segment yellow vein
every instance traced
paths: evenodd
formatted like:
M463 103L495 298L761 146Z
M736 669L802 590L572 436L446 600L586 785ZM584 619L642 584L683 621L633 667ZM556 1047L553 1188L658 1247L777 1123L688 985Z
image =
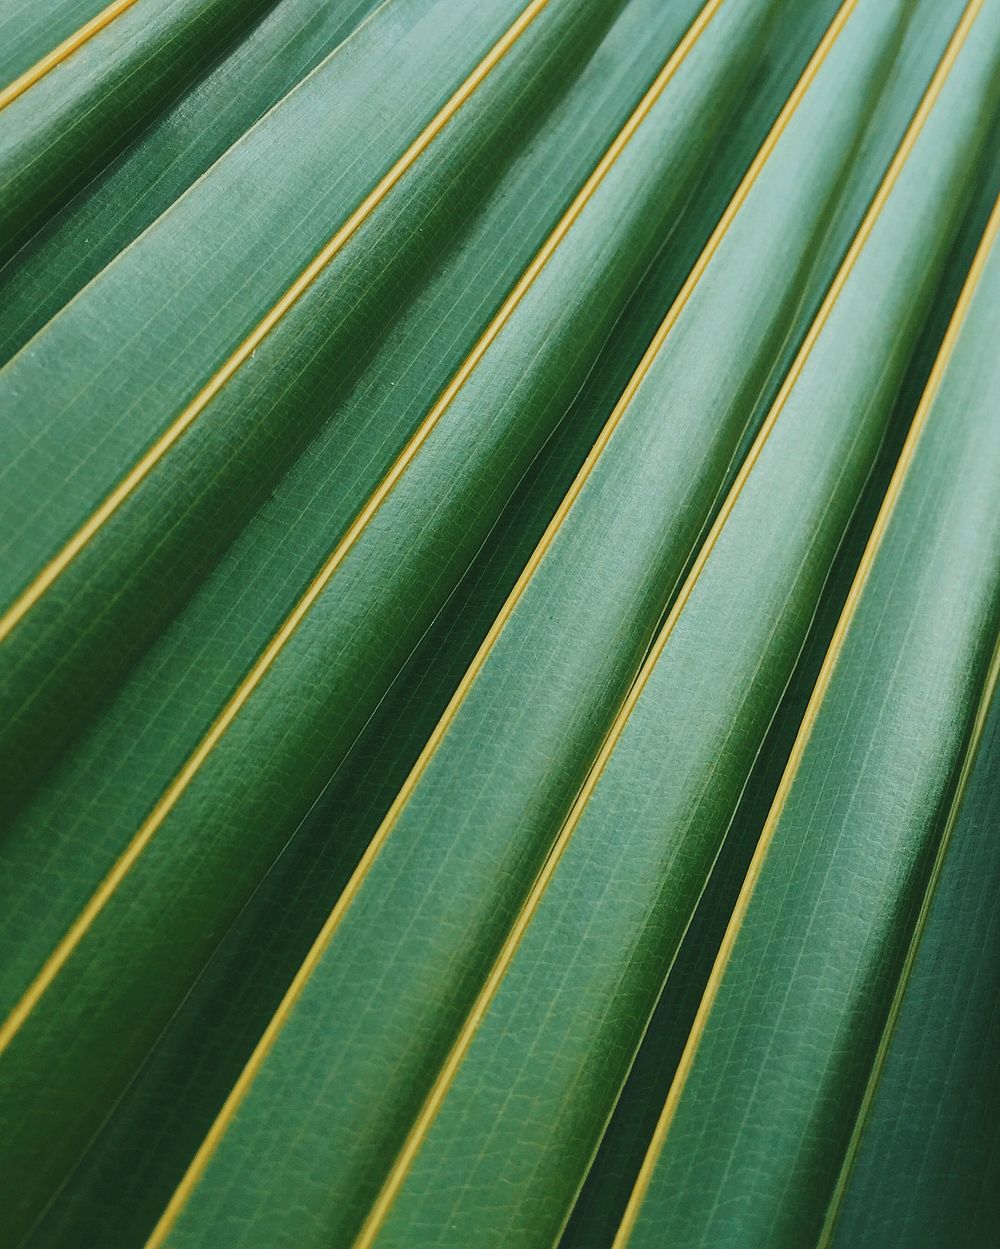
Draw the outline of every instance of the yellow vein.
M127 847L0 1028L0 1055L7 1048L132 867L301 623L333 575L395 485L485 351L544 262L537 257L463 365L373 493L310 585L277 631L173 781L169 785ZM450 101L429 129L442 126L444 113L451 115L456 100L467 98L473 85L481 81L487 71L511 45L549 0L533 0ZM314 271L317 259L306 273Z
M440 722L416 766L373 838L360 863L298 971L282 1001L152 1235L145 1249L158 1249L186 1203L266 1057L347 908L356 895L403 804L403 795L412 791L416 770L444 734ZM709 0L579 193L474 350L430 414L415 438L424 441L431 428L485 351L618 157L724 0ZM463 678L441 722L458 704L471 684L473 668ZM524 585L541 556L537 551L512 592L511 600ZM472 666L484 657L501 629L496 621ZM392 485L405 468L406 451L391 471ZM374 511L370 504L355 522L356 526ZM556 516L564 516L569 506L564 502Z
M137 0L116 0L108 6L0 91L0 109L5 108L66 60L88 41L113 22L116 18L134 5Z
M870 572L897 502L934 399L939 388L987 255L979 252L954 313L881 506L805 712L788 761L711 972L675 1076L617 1234L612 1249L626 1249L691 1070L713 1006L770 845L794 781ZM938 93L983 0L971 0L928 92Z
M684 604L689 598L698 574L693 572L631 687L572 806L445 1061L352 1248L371 1249L420 1148L423 1144L548 888L610 758ZM855 7L857 0L845 0L770 131L626 388L483 645L460 688L462 698L476 675L602 452L767 161ZM394 805L397 812L409 797L429 763L431 754L456 713L461 699L458 691ZM736 498L729 496L727 514Z
M975 762L1000 674L1000 639L998 639L980 698L956 789L908 950L889 1012L838 1180L816 1249L828 1249L832 1238L894 1035L924 933Z
M983 686L953 797L903 965L845 1156L816 1249L828 1249L832 1238L895 1032L957 822L962 808L1000 676L1000 637L998 637ZM1000 225L1000 203L999 199L993 214Z
M550 1L532 0L442 108L220 368L63 547L36 576L0 618L0 643L5 639L133 493L216 396L294 306L509 51Z

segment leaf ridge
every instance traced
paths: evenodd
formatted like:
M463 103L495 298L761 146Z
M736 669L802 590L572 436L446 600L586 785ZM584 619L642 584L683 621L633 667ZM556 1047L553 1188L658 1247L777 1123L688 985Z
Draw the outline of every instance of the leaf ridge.
M311 606L351 547L404 472L436 424L551 256L655 103L725 0L708 0L650 87L543 246L525 272L478 343L464 363L369 501L279 633L282 646ZM292 984L262 1040L269 1048L278 1031L284 1018L298 996L320 952L320 940L325 945L345 910L360 881L360 876L350 883ZM223 1119L228 1119L234 1111L229 1108L235 1093L240 1101L253 1077L243 1082L251 1067L256 1071L265 1056L255 1052L203 1145L212 1145L203 1158L201 1149L192 1164L191 1171L203 1169L224 1131L215 1131ZM264 661L270 664L280 648L273 640L234 698L232 707L252 678L257 683L263 674ZM162 1239L169 1231L169 1226L158 1226L148 1244L148 1249L163 1243ZM170 1216L170 1226L176 1220L184 1204L172 1202L165 1212L161 1224ZM185 768L178 778L185 777L184 784L195 773ZM370 864L375 855L367 855L358 871ZM175 1194L175 1200L186 1185L186 1177ZM845 0L845 7L854 5L857 0ZM0 1028L0 1053L3 1045L3 1030ZM253 690L247 689L242 703ZM227 724L235 717L236 707Z
M51 558L0 617L0 645L4 641L191 426L210 403L315 282L373 212L451 120L551 0L530 0L522 12L423 130L247 336L63 547Z
M12 103L70 57L87 42L107 27L118 17L134 5L137 0L113 0L110 4L0 91L0 111Z
M384 839L422 774L503 627L636 392L810 84L856 6L856 0L845 0L781 111L651 343L509 597L475 659L373 841ZM666 640L662 630L629 691L593 765L537 876L442 1068L352 1249L371 1249L380 1227L474 1039L479 1026L495 996L579 822L588 801ZM693 573L680 592L686 602L698 577ZM671 631L680 610L669 617Z
M42 967L0 1028L0 1055L8 1047L138 859L211 752L224 735L349 552L409 466L448 407L561 242L724 0L709 0L684 37L499 310L479 341L288 616L126 848ZM466 98L487 72L550 0L533 0L436 119L436 123L462 92Z
M60 972L81 940L144 850L162 822L198 771L205 759L224 734L287 642L292 636L333 573L401 475L407 465L430 432L429 423L432 417L439 416L447 404L442 404L446 395L449 403L458 388L453 380L402 453L354 521L344 537L258 658L188 760L155 805L129 844L56 947L14 1008L0 1027L0 1055L6 1050L43 996ZM410 165L420 152L410 155L418 143L422 151L506 52L542 9L548 4L550 0L533 0L474 70L430 124L349 219L320 256L324 256L334 241L340 238L353 221L352 233L361 223L360 213L370 204L365 212L370 212L374 207L373 197L384 187L383 194L390 188L384 185L396 170L395 181L406 171L398 168L410 156ZM0 620L0 645L10 631L57 577L62 568L55 570L55 565L86 531L90 530L74 551L73 556L124 500L125 496L151 468L155 462L151 457L159 457L183 431L176 422L140 462L133 471L86 524L32 585ZM292 306L294 299L289 299L290 294L308 273L310 282L318 276L317 257L267 316L271 317L279 307L282 315ZM252 334L223 367L228 367L251 340ZM193 403L184 411L191 414L187 421L188 426L198 413L193 411ZM258 338L251 349L239 361L247 358L260 342ZM227 375L226 381L240 365L236 363ZM42 580L48 570L54 570L43 585ZM303 284L295 296L295 300L306 290ZM268 332L278 322L275 315L268 328ZM210 387L221 375L221 371L209 382ZM331 251L325 258L324 264L333 258ZM461 375L468 363L468 359L456 376ZM120 493L127 483L128 491ZM461 380L472 371L470 367ZM37 593L31 594L35 587L39 587ZM62 565L68 564L71 555ZM258 330L268 319L258 325ZM172 439L166 446L165 439ZM108 507L113 499L115 505ZM220 382L216 390L224 383Z
M807 706L791 752L710 975L681 1059L612 1248L626 1249L685 1084L769 846L844 645L847 634L897 502L935 398L940 387L1000 223L1000 211L994 210L954 311L933 368L916 411L880 509L851 586ZM982 0L970 0L901 146L901 153L915 127L919 128L944 82L982 6Z
M953 837L962 809L968 784L975 766L992 703L1000 680L1000 634L998 634L970 731L955 788L895 990L845 1155L817 1243L817 1249L829 1249L867 1124L868 1116L875 1098L895 1032ZM1000 200L993 214L1000 217Z
M784 382L733 483L681 589L632 684L571 809L490 972L398 1158L397 1164L352 1249L371 1249L380 1226L442 1102L510 963L633 711L694 589L714 546L796 382L877 219L944 80L944 74L930 85ZM807 75L811 76L853 6L843 6L799 84L805 90ZM421 756L400 796L405 800L428 760ZM674 319L673 308L653 341L658 348ZM639 368L648 367L655 349L652 344ZM784 128L791 109L781 115L774 129ZM625 393L629 399L637 385L633 376ZM681 304L690 292L686 283L676 303ZM396 803L386 818L386 825L399 813ZM719 242L714 234L706 248L706 253ZM442 719L449 719L453 709L450 705ZM581 476L590 466L589 456Z

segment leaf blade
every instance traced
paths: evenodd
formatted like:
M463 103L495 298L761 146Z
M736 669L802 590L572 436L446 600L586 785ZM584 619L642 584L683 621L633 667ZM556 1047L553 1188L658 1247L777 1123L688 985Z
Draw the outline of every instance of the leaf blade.
M763 883L766 886L773 881L772 889L787 886L788 855L794 853L794 843L784 843L774 833L781 832L781 822L786 821L787 828L796 817L796 808L790 803L783 805L786 794L789 799L799 798L793 778L797 776L811 779L814 786L822 775L822 764L818 764L812 778L808 769L812 760L817 758L823 738L819 734L824 729L826 732L843 733L843 706L837 708L836 703L821 701L824 693L828 699L848 699L852 696L852 681L855 686L859 676L856 656L861 653L860 648L871 644L871 625L868 626L869 637L866 637L865 624L868 622L862 614L854 618L858 621L853 635L849 623L856 603L865 606L865 593L876 606L869 608L869 612L883 611L887 589L892 587L882 580L882 568L889 568L889 553L883 555L881 562L876 551L883 532L887 535L885 550L898 558L898 547L902 542L905 553L911 560L929 554L935 563L929 563L915 580L918 586L922 577L929 587L934 585L934 577L940 578L943 572L940 548L928 553L921 550L919 535L916 543L913 543L914 530L898 517L905 516L910 509L917 508L922 500L918 491L923 484L920 480L938 469L940 496L934 499L933 506L941 507L943 498L948 499L948 468L952 468L946 455L943 458L944 468L933 463L928 448L932 446L940 454L940 439L947 438L949 432L946 422L922 424L934 393L933 384L928 393L928 405L921 409L921 418L915 423L914 432L922 431L922 439L918 442L915 435L907 445L902 469L896 480L898 484L887 498L890 500L882 514L881 524L870 547L831 652L830 658L817 686L818 692L812 705L812 716L808 716L797 744L798 755L794 754L743 892L655 1139L636 1190L636 1195L619 1234L618 1244L643 1244L651 1234L661 1234L665 1225L673 1229L673 1234L684 1238L681 1243L697 1243L703 1233L702 1228L712 1226L712 1235L732 1237L734 1230L732 1221L727 1226L722 1200L731 1201L731 1191L737 1175L747 1176L747 1156L743 1156L742 1171L735 1171L725 1189L719 1189L713 1208L707 1214L694 1211L690 1201L681 1201L674 1190L665 1202L664 1176L670 1175L668 1183L673 1188L686 1168L673 1161L674 1171L668 1171L672 1155L664 1149L664 1140L669 1150L676 1150L686 1133L691 1131L691 1108L694 1104L693 1095L685 1091L697 1088L699 1082L704 1087L707 1049L700 1049L708 1038L725 1034L721 1032L725 1023L726 999L715 996L720 986L725 986L727 976L747 975L741 970L739 924L748 900L752 908L754 898L764 896L753 888L756 885L758 891ZM979 690L975 660L967 660L964 655L945 677L942 677L933 693L933 674L924 668L923 681L912 679L914 670L911 669L911 684L905 688L892 690L898 699L923 700L926 708L933 706L943 719L938 720L943 732L935 751L939 755L932 766L925 766L919 793L911 786L889 791L887 802L895 801L906 804L904 809L911 821L924 822L925 830L928 817L927 804L930 804L930 816L934 810L935 786L946 785L955 753L960 748L963 714L963 700L975 699ZM804 1235L812 1224L815 1235L820 1229L816 1225L816 1201L822 1202L822 1164L812 1164L817 1170L807 1172L811 1185L800 1184L804 1199L792 1205L786 1200L778 1215L775 1210L775 1185L783 1189L790 1171L781 1169L781 1164L776 1161L768 1176L769 1187L764 1191L759 1176L756 1181L760 1194L755 1206L750 1208L749 1216L756 1220L767 1218L770 1234L781 1238L776 1243L792 1243L791 1237ZM981 656L982 611L991 601L989 558L983 561L983 547L989 548L989 538L985 537L979 552L979 566L969 570L969 578L963 587L968 597L952 614L952 625L961 625L972 640L968 653ZM803 1148L796 1133L804 1133L806 1138L802 1107L808 1102L812 1089L821 1089L818 1075L809 1080L803 1079L796 1093L789 1086L782 1090L780 1104L783 1112L784 1131L800 1150ZM777 1051L786 1063L796 1061L804 1071L808 1071L808 1060L801 1049L803 1036L811 1039L815 1047L815 1034L787 1027L787 1021L780 1018L764 1031L764 1035L772 1040L780 1036L780 1047ZM990 513L988 507L984 508L981 494L977 499L974 491L968 500L965 515L958 512L957 520L954 512L948 516L948 520L958 526L984 527L984 534L989 535ZM859 1027L856 1031L862 1035L851 1040L851 1051L856 1057L856 1064L864 1066L864 1046L872 1015L878 1017L877 997L874 999L862 985L857 991L860 998L868 994L866 1028L864 1032ZM808 941L804 946L797 928L786 939L788 943L798 942L800 959L822 944L814 929L810 930ZM758 1130L763 1108L760 1101L755 1099L755 1084L743 1087L749 1087L749 1095L742 1095L748 1105L753 1104L749 1130ZM909 610L910 627L913 629L912 603L920 601L920 591L912 589L908 596L900 595L903 605L895 604L895 611L902 613L905 619ZM796 1009L801 1009L801 1002L808 999L816 1012L815 993L807 983L793 981L790 983L798 994ZM901 765L912 776L913 759L907 758L907 749L912 750L912 743L897 744L894 764L898 770ZM998 221L995 215L973 276L978 276ZM747 914L745 930L759 940L766 934L759 926L763 920L754 925L751 910ZM872 908L863 911L860 919L854 921L855 927L862 930L866 918L874 928L879 912ZM836 811L838 804L849 807L857 792L858 781L846 800L836 795L826 802ZM869 666L864 679L870 686L873 672L885 683L884 672L888 672L891 678L892 664L881 670L877 666ZM904 840L898 834L893 845L882 853L890 861L892 852L906 853ZM741 1202L740 1235L748 1234L748 1202ZM925 622L918 644L933 649L933 628L929 632ZM870 731L858 736L858 750L872 749ZM910 464L917 485L908 487L904 475L906 464ZM844 1096L838 1080L823 1095L828 1098L831 1096ZM738 1158L736 1143L727 1145L722 1158ZM691 1156L694 1160L691 1165L705 1168L706 1156L702 1152ZM837 1112L828 1103L824 1112L828 1126ZM891 908L889 908L890 919L885 919L887 947L892 930ZM785 924L787 929L795 922L794 912L785 912ZM899 888L905 892L907 871L912 873L912 867L902 872ZM990 448L984 443L977 444L976 452L988 456ZM848 963L857 946L848 945L844 963ZM803 788L800 793L808 794L803 803L815 802L815 795ZM845 1045L843 1033L834 1027L838 1045ZM873 777L869 773L867 799L870 802ZM724 1068L715 1068L723 1078L733 1078ZM919 854L919 838L908 854ZM864 580L868 566L874 570L871 580ZM846 877L857 889L859 876ZM949 696L957 700L953 711L948 703ZM846 644L844 652L839 651L839 640L844 639ZM883 755L891 756L891 747L882 747ZM951 358L952 366L960 361L959 353ZM846 937L843 925L838 935L846 943ZM970 299L975 301L970 289L962 311ZM779 867L770 866L778 862L785 875L779 875ZM761 871L761 863L770 868L769 873ZM746 1034L743 1032L742 1043L748 1049ZM840 655L838 667L833 667L834 658ZM968 350L968 338L959 341ZM803 888L804 880L798 879L797 888ZM815 883L809 886L814 897L816 889ZM901 901L902 915L905 917L905 902ZM757 915L764 903L757 901ZM890 518L893 503L898 510ZM818 911L810 909L807 913L814 917ZM965 445L965 458L969 456L969 446ZM703 1113L704 1103L698 1108L699 1116ZM742 993L742 989L728 990L731 993ZM752 950L752 947L744 942L743 949ZM910 549L905 548L907 539L912 543ZM891 700L880 707L892 707ZM862 1010L859 1002L855 1019ZM942 356L942 372L947 356ZM705 1019L711 1019L709 1027L705 1027ZM833 1152L833 1147L827 1146L827 1154ZM831 852L828 849L822 857L829 857ZM707 1013L711 1005L714 1018ZM834 707L835 711L825 711L826 707ZM800 758L801 770L795 770ZM944 478L944 487L941 489L940 478ZM916 447L916 457L909 459ZM952 491L956 488L953 480L950 484ZM948 689L948 679L955 683ZM826 1161L827 1172L830 1164L829 1156ZM837 673L848 673L839 679ZM831 885L831 896L837 897ZM949 335L949 348L954 336ZM926 747L926 738L919 748ZM820 845L814 838L814 848ZM744 960L747 966L751 965L749 959ZM767 860L764 859L764 850L767 850ZM884 886L884 867L881 882ZM776 857L780 853L784 863ZM798 1047L793 1058L792 1049ZM935 696L939 699L936 705L933 700ZM895 921L898 932L900 921ZM982 305L976 311L981 315ZM848 1017L842 1013L841 1021ZM895 541L897 549L891 550ZM787 990L791 999L792 989ZM980 422L982 421L982 410L980 409ZM883 768L889 767L883 760ZM814 858L819 857L814 849ZM967 361L961 361L961 365L966 365ZM950 740L950 747L945 745Z

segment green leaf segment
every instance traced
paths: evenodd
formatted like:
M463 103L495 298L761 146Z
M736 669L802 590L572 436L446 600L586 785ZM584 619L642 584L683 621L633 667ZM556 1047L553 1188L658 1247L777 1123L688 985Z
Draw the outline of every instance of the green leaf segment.
M0 1249L733 1249L980 1248L994 1225L1000 1099L982 1056L999 1042L994 987L1000 594L998 0L254 0L49 0L0 0L0 1167L4 1188Z

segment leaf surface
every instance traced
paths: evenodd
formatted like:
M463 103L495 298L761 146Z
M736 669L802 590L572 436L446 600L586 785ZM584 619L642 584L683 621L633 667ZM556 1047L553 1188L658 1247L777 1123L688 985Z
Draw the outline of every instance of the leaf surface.
M819 1231L876 1047L920 892L982 685L997 623L1000 518L991 481L1000 451L992 417L997 369L984 358L995 333L995 212L911 434L819 679L616 1244L747 1244L800 1245ZM920 725L921 732L900 733L900 725ZM989 45L969 42L974 57ZM956 549L966 553L959 567L951 556Z
M250 29L171 106L164 107L148 128L34 235L0 272L0 362L5 363L25 342L163 212L239 138L340 43L376 5L375 0L281 0L258 14Z
M876 1238L888 1246L912 1245L921 1237L962 1246L986 1244L997 1225L1000 1157L997 1135L1000 1109L994 1059L1000 1044L997 979L1000 962L1000 936L995 900L1000 873L1000 840L996 836L1000 810L1000 703L996 695L997 662L995 653L967 756L968 767L948 813L951 825L926 891L924 904L872 1073L841 1181L827 1217L825 1244L845 1246Z
M0 59L0 87L6 88L64 42L79 34L84 27L100 17L107 7L103 0L54 0L42 10L30 0L6 0L0 11L0 45L3 49Z
M610 685L603 713L606 724L624 692L612 663L616 655L627 680L641 659L664 608L663 598L654 598L645 623L623 611L623 604L641 602L637 572L648 575L653 595L669 587L671 558L677 575L706 516L694 508L693 529L679 553L655 554L665 528L662 514L649 509L650 480L664 481L664 461L656 458L656 433L663 430L664 448L677 453L677 427L662 422L662 396L673 382L669 339L644 380L564 518L528 564L529 576L500 620L388 817L306 965L310 978L300 1005L297 983L250 1064L247 1100L242 1100L243 1080L203 1151L208 1168L200 1185L179 1189L181 1216L171 1240L190 1225L194 1236L205 1235L215 1209L240 1200L237 1179L266 1145L275 1151L266 1164L270 1176L279 1164L324 1175L334 1170L322 1152L328 1149L343 1174L348 1150L357 1147L359 1120L370 1132L369 1167L381 1115L385 1134L413 1102L414 1088L431 1062L445 1062L441 1082L449 1082L448 1034L458 1032L464 1010L480 1011L474 993L489 965L482 953L498 950L562 817L582 777L569 772L569 762L587 758L584 732L593 731L596 696L605 680ZM843 486L845 452L860 490L881 437L882 423L913 343L900 333L900 318L914 335L948 243L962 200L947 193L957 170L974 164L981 139L979 94L973 87L969 119L949 118L964 140L945 149L959 164L952 166L934 151L906 183L917 204L904 198L880 234L883 248L868 268L871 286L858 281L843 320L863 343L876 327L885 337L870 353L870 375L859 371L855 389L839 394L845 412L880 379L881 403L869 407L868 441L835 415L828 415L831 443L817 446L818 461L801 481L802 497L789 490L789 516L814 507L821 534L804 522L801 549L789 546L775 574L772 593L783 603L789 595L783 576L811 549L800 584L803 602L789 609L788 664L798 652L791 623L798 613L804 630L826 571L823 541L831 558L856 498ZM489 1235L552 1238L566 1213L587 1161L578 1155L557 1183L525 1146L524 1106L539 1104L540 1118L557 1126L559 1143L588 1151L586 1132L567 1127L531 1088L510 1102L511 1152L493 1136L479 1140L469 1134L483 1121L499 1134L507 1121L500 1106L491 1105L453 1145L424 1184L421 1165L433 1166L433 1135L416 1155L412 1183L417 1194L453 1195L442 1175L453 1173L457 1156L483 1158L483 1174L469 1173L469 1206L424 1210L408 1206L409 1180L383 1228L378 1201L356 1243L393 1243L434 1226L440 1239L448 1228L460 1244ZM501 1223L492 1195L492 1165L499 1160L512 1187L520 1164L549 1205L544 1210L509 1200ZM719 336L718 308L734 309L733 286L722 279L718 288L708 284L700 333ZM901 271L893 289L898 303L882 306L870 301L891 256ZM594 1092L590 1139L594 1144L616 1090ZM765 667L776 699L785 682L780 665L764 665L748 639L747 668ZM817 430L789 433L784 458L794 464ZM609 551L621 552L624 531L632 538L628 561L618 554L620 587L608 578ZM503 1039L523 1036L533 1045L539 1035L504 1019L496 1025ZM609 642L608 620L637 621L638 639L626 633ZM747 555L742 549L719 572L717 596ZM738 612L731 619L760 618L764 634L775 628L770 610ZM742 687L732 669L718 672L712 692ZM850 156L861 120L847 110L845 152ZM689 368L697 339L680 335L675 350ZM548 994L536 980L522 996L527 1011ZM704 859L688 905L692 905L717 847L708 846ZM539 1062L554 1080L553 1045L537 1050ZM364 969L369 958L385 969L376 991ZM746 527L747 543L758 543L762 520L756 513ZM710 377L705 404L718 406L718 370ZM351 1092L343 1138L336 1131L346 1090ZM489 1096L507 1097L513 1064ZM730 280L753 292L756 284L737 267ZM771 481L758 487L761 508L777 493ZM711 736L701 748L709 760L718 756L719 739ZM692 431L706 428L693 401L689 400ZM719 705L719 730L732 719L733 704ZM478 1110L487 1094L476 1085L466 1098ZM602 569L602 594L586 576L590 567ZM664 492L664 507L683 515L681 501ZM484 754L483 741L499 734L503 747ZM746 426L736 419L729 456L735 449ZM743 784L736 762L732 771L733 802ZM922 210L924 194L937 210L951 199L952 212ZM261 1200L260 1226L277 1236ZM803 224L803 253L811 252L809 218ZM474 759L490 758L489 772L473 773ZM699 319L693 310L690 322L676 321L694 336ZM409 1162L415 1152L410 1137L399 1156ZM787 183L777 181L774 199L787 199ZM774 203L767 200L757 211L773 220ZM826 348L829 359L838 360L844 342ZM718 597L711 597L705 616L718 616ZM746 746L748 769L758 744L750 737ZM731 255L745 258L751 250L734 242ZM306 1080L308 1056L316 1055L313 1081ZM813 395L800 400L801 410L813 413ZM812 385L824 391L830 384L821 372ZM451 1092L433 1129L445 1123ZM705 668L701 657L689 661L692 674ZM797 159L788 165L801 175L801 149L795 149ZM553 961L536 953L527 968ZM838 186L836 172L824 164L822 173ZM594 670L597 655L607 656L607 668ZM385 1191L395 1196L395 1166ZM288 1140L301 1141L301 1154L291 1153ZM454 1091L460 1108L463 1068ZM741 398L742 373L730 384ZM698 308L699 282L687 308ZM767 523L784 529L784 518L771 516ZM704 636L705 626L691 624L692 636ZM554 1010L545 1017L564 1023L564 1014ZM500 707L512 708L511 719L500 718ZM885 347L896 371L885 369ZM638 855L624 864L640 871ZM316 1132L302 1130L315 1115ZM828 104L815 114L828 122ZM643 533L650 534L650 549L641 546ZM686 690L676 705L692 702ZM822 200L815 210L824 225ZM690 466L691 451L678 460ZM593 1056L607 1052L595 1043ZM427 1105L437 1096L435 1081ZM568 652L563 639L575 637ZM799 140L809 146L809 130ZM505 1068L497 1059L489 1070Z
M720 515L725 519L680 594L556 842L419 1116L357 1245L399 1246L415 1235L457 1245L495 1235L543 1245L559 1229L601 1132L703 885L760 744L760 726L769 723L800 648L828 568L872 462L895 394L887 359L901 371L909 355L903 324L913 333L920 303L929 299L934 250L943 259L955 169L940 161L940 131L915 147L858 255L792 371L790 389L783 392ZM411 791L395 827L419 847L414 806L430 828L440 828L447 816L420 792L462 725L456 715L446 739ZM982 93L961 80L941 102L947 124L965 136L967 169L973 167L983 131L975 114L949 113L946 104ZM833 388L824 368L860 355L861 344L872 350L870 374L859 363L851 380ZM634 538L643 531L622 490L614 502ZM526 665L550 698L551 658L545 670ZM532 704L522 688L509 701L522 719ZM548 636L566 636L552 607L545 613ZM899 304L877 297L889 270ZM864 411L871 433L843 418L847 411ZM503 1207L496 1205L495 1169L506 1177ZM554 731L547 725L543 758L552 767ZM465 847L463 863L450 862L446 874L452 881L472 856ZM659 467L646 445L631 462ZM618 468L611 443L602 462L609 474ZM524 649L546 659L538 633ZM577 562L573 579L596 597ZM490 824L485 811L476 821L480 842ZM609 558L598 550L591 563L606 570ZM825 100L820 113L831 128L833 113ZM606 516L597 531L617 536ZM414 935L417 923L399 924L388 924ZM383 961L405 966L406 952ZM771 226L782 218L770 203Z
M95 1237L127 1246L145 1237L181 1175L392 799L611 409L724 206L819 38L830 15L818 10L781 34L734 129L727 136L652 269L648 272L559 428L522 482L475 563L405 667L328 788L218 951L143 1070L30 1243L73 1247ZM562 105L566 118L526 164L524 186L551 187L558 158L576 150L581 133L598 140L592 115L605 114L613 81L632 82L640 63L652 77L660 55L649 38L652 20L676 24L677 14L652 1L627 8ZM390 403L404 413L407 399L393 383L399 366L424 340L440 352L444 333L426 316L407 331L355 397L361 411ZM199 690L239 652L251 608L239 609L232 574L220 586L219 601L234 617L193 675ZM325 512L296 491L268 531L303 546L314 540ZM144 708L154 699L163 704L179 684L180 664L161 666L157 682L129 702L136 710L123 736L147 733ZM451 309L445 328L468 310L459 269L452 271L440 293ZM467 241L469 272L482 275L483 242L472 232ZM184 647L196 648L206 629L194 616L183 631ZM511 247L509 232L491 253L494 265ZM262 530L241 551L258 551L267 541ZM317 504L327 498L316 456ZM176 690L184 701L196 696L193 680ZM104 759L113 754L114 736L102 736ZM481 276L467 302L480 307ZM92 767L79 782L93 785ZM52 808L54 820L68 799ZM97 837L96 820L85 837Z
M19 935L28 906L41 920L4 970L12 1012L5 1030L5 1085L32 1099L40 1092L64 1125L71 1109L79 1135L64 1134L67 1157L118 1093L221 936L312 802L487 533L498 511L587 373L588 346L602 343L630 290L658 247L657 223L670 219L697 167L698 149L663 147L664 130L684 123L664 102L619 162L606 161L555 231L538 279L516 291L451 394L434 408L401 462L414 469L384 480L368 510L330 556L264 650L180 768L150 813L130 818L143 795L127 784L116 825L105 806L99 816L104 845L68 877L57 845L53 858L64 902L37 910L23 876L6 877L19 894ZM709 59L682 89L704 98L723 78L726 90L737 90L724 60ZM526 340L547 347L512 395L501 387ZM243 773L248 745L266 759L255 794L226 780L227 768ZM27 867L40 840L36 811L27 811L14 842ZM28 1079L45 1065L40 1047L63 1054L73 1053L61 1081ZM425 508L424 547L411 546L408 563L397 560L403 532L412 532L415 506ZM489 427L471 425L462 414L480 410L481 394L504 394ZM541 58L565 52L564 29L557 22L536 51ZM464 487L440 507L442 482L452 482L456 462L468 469ZM185 952L172 947L168 964L160 963L165 932L186 932ZM121 1031L117 1020L141 1019L125 1046L108 1047L108 1037ZM104 1004L99 1027L79 1031L96 991ZM658 79L640 115L644 116L673 77L673 63ZM564 320L564 290L579 291L585 282L572 319ZM43 1113L21 1123L28 1136L46 1133ZM303 685L313 691L312 700L289 699L286 691ZM33 1148L11 1141L11 1149L29 1166ZM324 754L300 748L318 735L327 744ZM730 43L745 58L739 22ZM580 20L580 9L562 9L571 27ZM220 835L208 858L210 819ZM53 787L41 799L60 809ZM142 917L144 911L159 917L152 930ZM438 571L429 588L424 580L428 566ZM614 221L610 248L603 226ZM365 620L377 612L378 633ZM247 817L258 831L248 839Z
M195 78L261 9L264 0L235 4L230 0L121 0L103 11L109 18L78 45L71 38L61 45L51 63L42 58L37 75L28 70L24 90L17 92L15 83L0 95L0 258L6 261L45 219L91 177Z
M42 11L0 0L0 1073L1 1249L432 1249L623 1249L627 1245L841 1249L880 1236L901 1245L947 1223L959 1249L989 1236L993 1095L977 1055L995 1026L982 965L962 943L962 916L988 950L990 788L1000 595L995 360L1000 0L249 0L53 0ZM904 1199L907 1176L941 1198Z

